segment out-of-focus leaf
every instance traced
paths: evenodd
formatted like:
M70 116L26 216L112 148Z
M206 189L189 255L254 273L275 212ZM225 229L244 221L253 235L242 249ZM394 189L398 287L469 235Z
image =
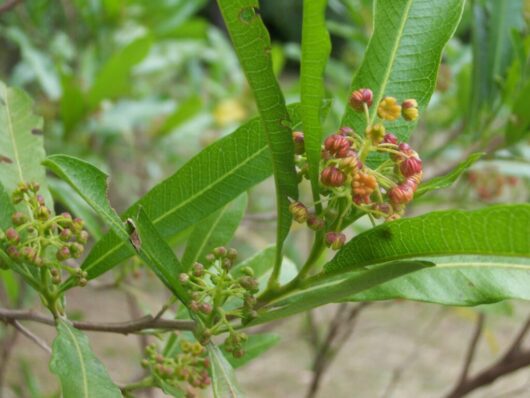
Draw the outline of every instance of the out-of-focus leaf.
M414 196L416 198L418 198L429 192L449 187L468 169L484 155L484 153L474 153L469 156L466 160L461 163L454 169L450 172L444 176L436 177L421 184L418 188Z
M94 354L91 349L87 337L80 331L71 326L67 321L60 319L57 322L57 329L58 333L53 344L52 355L50 363L50 370L58 376L60 380L64 398L93 398L97 397L106 398L119 398L122 396L120 390L111 380L104 366Z
M237 382L234 370L221 351L216 345L209 344L208 349L211 365L212 386L214 398L243 398L244 396Z
M378 0L375 6L374 31L367 49L361 67L353 78L352 90L364 87L371 88L374 94L373 105L370 109L370 119L372 123L376 116L377 105L385 95L392 96L400 100L415 97L422 111L428 103L435 87L437 73L443 48L454 32L460 20L464 4L464 0ZM341 124L353 127L359 133L364 132L366 125L364 114L348 108ZM401 120L387 123L388 129L395 133L401 140L406 140L416 124Z
M313 196L317 209L321 210L319 188L319 169L321 158L321 147L323 131L322 126L322 103L325 94L324 79L325 67L331 51L331 43L326 26L325 15L327 0L304 0L302 38L302 51L300 79L301 83L301 111L303 127L305 149L309 167L309 173Z
M0 182L9 193L15 190L19 182L36 182L40 184L40 193L44 196L47 206L53 210L53 202L47 187L45 171L41 164L45 157L42 134L43 121L41 117L36 116L33 112L33 102L29 96L20 89L7 87L4 83L0 82Z
M326 273L337 273L350 271L369 265L398 260L408 260L434 256L469 255L500 256L516 257L530 258L530 204L500 205L474 211L466 211L454 210L434 212L418 217L398 220L380 225L359 235L346 244L325 267Z
M242 276L243 274L242 270L247 267L251 268L253 270L255 277L259 278L272 268L274 263L275 255L276 250L274 246L269 246L263 250L255 254L255 255L236 265L231 269L231 273L236 277Z
M148 53L153 40L149 37L142 37L132 42L115 54L107 62L98 73L95 81L88 93L88 103L91 108L95 107L104 99L113 99L119 96L128 94L134 85L131 79L131 74L133 67L144 59Z
M270 175L272 171L271 167L270 156L260 120L256 118L243 125L232 134L220 140L206 148L170 177L156 186L124 214L128 216L134 215L140 205L146 213L162 236L166 239L173 236L206 217ZM94 277L110 269L119 262L129 257L130 253L118 237L110 233L97 243L82 266ZM299 120L296 106L291 107L293 120Z
M71 212L75 216L82 218L85 223L85 227L91 235L93 237L97 240L101 237L101 226L96 217L94 212L73 190L68 184L60 180L51 178L49 181L50 190L57 202L59 203Z
M267 311L261 314L249 324L254 325L293 315L319 306L343 300L350 296L409 273L412 273L426 267L430 267L434 264L424 261L395 261L364 271L357 271L344 274L337 277L321 275L321 277L314 278L314 281L308 281L304 289L295 292L285 298L271 304Z
M253 359L257 358L274 346L280 341L280 336L276 334L268 333L262 334L252 334L248 336L248 339L244 345L245 356L236 359L232 354L226 351L224 345L220 346L220 347L226 358L233 368L236 369L241 367L252 361Z
M253 93L261 118L265 134L272 157L273 170L276 186L278 216L276 249L277 253L276 261L279 267L282 259L282 253L283 243L289 233L292 217L289 211L290 199L298 199L298 184L294 162L294 149L291 134L291 124L289 115L282 92L274 74L270 52L271 46L269 34L257 11L259 4L257 0L217 0L220 9L240 62Z
M14 272L10 270L4 270L0 268L0 279L4 287L4 291L5 291L11 305L16 307L20 292L19 283L15 276Z
M195 261L204 263L206 255L216 247L225 245L231 240L244 215L248 201L246 193L245 193L229 204L214 213L196 225L188 240L188 243L182 258L182 265L185 270L189 269Z
M12 203L11 198L9 194L5 189L2 183L0 181L0 231L4 231L9 228L12 224L11 215L16 211Z
M512 110L512 114L506 130L505 135L508 144L512 145L528 137L530 133L530 112L528 112L528 105L530 102L530 82L527 82L523 89L521 90L514 103Z
M177 106L176 111L167 118L164 123L160 129L157 133L158 136L164 136L170 133L175 129L194 116L201 110L203 104L199 96L191 96L183 102Z
M31 68L43 90L50 99L55 100L61 96L61 87L59 78L56 72L56 69L52 61L47 54L36 49L32 44L29 39L23 31L15 27L10 27L6 33L7 37L16 42L22 52L22 57L28 64Z
M60 113L64 128L65 135L69 136L72 131L84 117L88 111L85 96L73 76L63 75L61 79L62 91L62 96L60 102Z

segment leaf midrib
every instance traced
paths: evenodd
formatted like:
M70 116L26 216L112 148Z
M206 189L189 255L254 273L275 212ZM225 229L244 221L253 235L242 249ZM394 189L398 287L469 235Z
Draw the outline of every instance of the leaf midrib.
M75 336L67 325L63 325L64 327L67 331L72 340L79 357L80 364L83 384L84 397L89 398L88 389L88 382L86 373L86 369L84 365L84 357L83 355L80 347Z
M220 371L223 375L226 382L225 384L229 389L232 398L237 398L237 394L233 387L232 386L229 376L222 365L222 361L219 354L217 347L215 347L215 348L211 350L216 358L217 366L216 366Z
M6 110L7 128L12 145L15 161L20 179L21 182L24 181L23 171L22 171L19 154L14 132L13 125L9 103L7 90L7 86L2 85L3 91L3 98L5 105Z
M217 184L221 181L227 178L243 167L248 163L268 149L268 145L264 145L260 150L256 151L253 155L249 156L246 160L238 165L222 176L182 202L177 206L152 220L152 223L156 226L159 222L188 204ZM99 257L97 261L90 264L85 270L90 270L99 264L103 261L108 257L113 254L121 248L125 244L122 242L120 242L111 249L107 251L105 255Z
M396 37L396 39L390 55L390 59L387 66L380 88L373 101L376 106L372 107L371 112L370 124L374 123L377 112L377 105L382 99L391 74L392 68L396 59L398 50L402 39L406 23L409 15L413 0L408 0L403 15ZM375 25L374 30L375 32Z

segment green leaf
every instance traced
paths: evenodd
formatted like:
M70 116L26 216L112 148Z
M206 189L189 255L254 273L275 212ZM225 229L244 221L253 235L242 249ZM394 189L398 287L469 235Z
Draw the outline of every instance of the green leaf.
M112 229L116 233L121 237L121 239L127 241L129 237L127 230L117 213L110 205L107 196L107 184L108 176L100 170L89 163L79 159L65 155L51 155L42 163L63 180L67 182L105 221Z
M486 255L497 256L530 257L530 236L528 226L530 222L530 204L500 205L474 211L464 211L456 210L433 212L423 216L399 220L383 224L359 235L346 244L343 248L325 267L326 273L340 273L368 265L403 259L416 259L424 257L460 255Z
M248 201L246 193L245 193L229 204L209 216L200 223L196 225L188 240L188 243L182 259L182 264L184 269L189 269L194 262L205 262L205 256L212 251L215 247L222 246L228 243L232 238L244 215Z
M251 268L254 272L254 277L259 278L268 272L272 267L274 263L276 250L275 246L270 246L257 253L253 256L236 265L232 268L230 272L236 277L242 276L243 274L242 270L247 267Z
M9 88L0 81L0 182L9 193L16 189L19 182L38 182L41 187L40 193L44 196L47 206L53 210L53 201L47 188L45 172L40 163L45 157L42 135L43 119L33 114L33 102L29 96L21 90L16 88Z
M507 144L512 145L524 139L530 135L530 115L528 111L528 104L530 100L530 81L526 83L517 96L512 109L512 114L509 120L505 135L506 135Z
M119 389L111 380L104 366L95 356L90 347L87 337L81 332L73 327L66 321L59 319L57 322L57 329L58 333L53 344L52 355L50 363L50 370L58 376L60 380L64 398L107 398L122 397L121 393Z
M280 336L276 334L268 333L262 334L253 334L249 335L247 340L244 345L245 355L240 358L236 358L231 354L225 351L223 344L220 348L228 361L234 369L240 368L261 355L277 344L280 340Z
M162 236L167 239L200 221L253 186L267 178L272 172L269 152L260 120L256 118L243 125L232 134L207 147L170 177L156 186L125 213L126 218L136 214L138 207L142 206L144 210ZM129 257L131 253L112 231L98 242L85 260L83 267L94 278ZM291 106L293 120L299 120L296 106Z
M192 117L199 113L203 106L202 100L199 96L193 95L179 104L175 112L168 117L160 129L157 133L158 136L163 136L167 135L186 121Z
M16 211L11 200L11 196L9 194L5 189L2 183L0 181L0 231L4 231L12 226L11 215Z
M468 169L482 157L486 153L475 153L470 155L467 159L459 164L459 165L446 175L433 178L421 184L418 188L414 196L415 200L420 197L429 192L449 187Z
M149 37L142 37L132 42L112 56L98 73L95 81L88 93L88 103L91 108L95 107L104 99L113 99L129 93L130 89L134 84L130 78L133 67L144 59L148 53L153 40Z
M45 160L44 164L60 177L71 185L73 189L81 195L85 200L107 223L122 240L131 244L137 253L162 281L181 301L186 302L187 294L178 281L178 275L182 271L182 267L175 255L160 235L140 206L137 211L134 222L129 221L129 231L109 203L107 197L107 175L92 165L81 160L64 155L52 155ZM89 268L87 270L89 280L95 277ZM127 245L123 245L130 252L135 252Z
M85 116L88 112L88 108L86 102L86 98L74 77L67 75L63 75L61 78L61 84L63 93L60 102L60 115L63 123L65 136L69 136L72 131Z
M305 148L309 166L309 174L312 188L313 198L319 209L321 208L319 190L319 168L321 157L321 147L323 131L321 122L322 118L322 102L325 94L324 79L325 67L331 51L331 43L326 26L325 15L327 0L304 0L303 11L301 68L301 106Z
M138 236L138 240L136 249L141 257L165 285L183 302L187 303L188 294L178 279L179 274L184 270L173 251L160 235L141 207L140 206L138 214L135 219L135 226Z
M16 306L20 295L20 290L19 283L16 277L14 272L10 270L5 270L0 268L0 279L2 282L4 290L11 306Z
M352 90L364 87L371 88L374 94L373 105L370 109L370 118L373 123L377 113L377 105L385 95L392 96L400 100L415 98L421 110L426 108L435 87L437 74L443 48L454 32L460 20L465 0L378 0L375 5L374 30L361 66L353 80ZM364 132L366 122L363 113L355 112L348 106L342 124L350 126L360 133ZM402 140L406 140L416 124L401 120L387 124L389 129Z
M272 157L273 170L276 186L278 216L277 237L276 247L277 251L276 261L277 265L272 280L276 278L281 264L283 243L289 232L292 219L289 209L289 198L298 199L298 183L294 163L294 149L291 134L290 119L283 96L273 71L271 55L271 44L268 32L257 12L259 5L258 0L217 0L218 4L239 59L255 98Z
M450 256L446 257L425 258L434 262L437 266L404 276L388 282L350 297L346 301L368 301L394 299L404 299L442 304L446 305L465 306L496 302L508 299L519 299L530 300L530 259L522 259L510 257L478 256Z
M244 396L238 385L233 368L224 356L220 349L211 343L208 347L209 356L211 364L212 385L214 398L243 398Z
M319 306L343 300L347 297L378 285L385 282L409 273L417 271L423 268L432 266L432 263L423 261L396 261L381 265L365 271L358 271L342 274L338 277L328 276L321 274L308 281L305 289L295 292L286 298L282 299L272 304L268 311L261 314L255 320L250 323L251 326L262 323L289 316L315 308Z

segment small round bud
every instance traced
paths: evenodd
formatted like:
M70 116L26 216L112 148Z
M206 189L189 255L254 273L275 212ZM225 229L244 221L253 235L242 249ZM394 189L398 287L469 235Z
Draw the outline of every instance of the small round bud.
M143 368L147 368L149 365L149 361L146 359L142 359L141 364L141 365Z
M66 228L65 228L60 232L59 237L59 239L64 242L68 242L71 238L72 236L72 232L70 229Z
M204 272L204 265L198 262L195 262L192 267L192 271L194 276L196 277L200 277L203 276Z
M28 186L29 190L30 190L35 193L39 191L40 187L40 184L36 182L31 182Z
M416 174L418 174L422 172L422 160L416 157L411 157L406 159L400 164L400 170L403 176L406 177L410 177Z
M197 313L200 311L200 305L197 301L193 300L189 302L189 308L192 312Z
M388 196L392 204L395 205L405 204L409 202L413 199L414 193L413 188L410 183L406 182L405 183L398 185L394 187L388 191Z
M396 136L392 133L389 132L384 135L382 143L391 144L397 145L398 144L398 140Z
M402 115L405 120L410 121L414 121L418 118L419 114L418 105L416 100L414 99L406 99L402 104Z
M258 285L258 281L254 278L246 275L239 278L239 283L244 289L249 291L252 292L257 292L259 288Z
M36 196L36 200L39 205L43 207L46 205L45 202L45 200L43 196L39 194L39 195Z
M30 247L23 247L21 251L22 256L27 260L31 261L32 262L35 258L37 254L34 248Z
M42 221L46 221L48 220L50 216L50 212L48 208L45 206L41 206L37 209L36 214L36 218Z
M81 230L76 236L76 238L77 242L84 245L85 244L88 242L89 236L88 232L84 230Z
M339 169L333 166L328 166L322 170L321 175L321 181L323 185L333 187L341 187L344 183L346 178L343 172Z
M327 137L324 142L324 146L325 150L334 155L337 155L337 157L342 157L346 156L348 152L351 148L351 144L349 140L345 136L338 134L334 134Z
M250 276L254 276L254 271L251 267L247 266L240 271L245 275Z
M289 210L292 215L294 220L299 223L304 223L307 219L308 215L308 211L306 207L303 203L297 201L293 202L289 205Z
M188 274L184 273L180 273L179 275L179 279L180 283L184 285L187 284L190 278Z
M56 256L57 260L59 261L63 261L71 257L71 255L70 250L68 246L63 246L57 251Z
M78 283L80 287L85 287L87 285L88 281L86 278L80 278Z
M401 106L397 102L396 98L392 97L385 97L380 103L377 110L378 115L381 119L389 121L393 121L399 118L401 114Z
M338 135L339 134L344 136L353 137L355 134L354 130L350 127L346 126L342 126L338 131Z
M70 243L70 248L71 256L76 259L80 258L82 255L84 251L84 246L78 243L72 243L71 245Z
M236 260L236 259L238 255L238 251L234 248L229 248L227 254L227 258L233 261Z
M5 235L7 239L10 243L17 243L20 241L20 237L17 231L13 228L9 228L5 231Z
M28 220L27 216L23 213L19 211L18 211L14 213L11 218L14 225L19 226L23 224Z
M224 247L218 247L214 249L212 253L213 253L215 257L220 258L226 256L227 252L227 249Z
M80 218L75 218L72 222L72 228L76 233L80 233L83 230L84 226L85 223L83 222L85 221Z
M351 185L354 196L364 197L368 197L374 192L377 187L377 180L373 175L365 173L360 172L355 174Z
M321 229L324 228L325 224L324 220L316 215L314 214L310 214L307 220L307 226L312 230L316 231Z
M215 260L216 259L214 255L210 253L205 256L206 261L209 263L213 263Z
M325 242L327 246L333 250L338 250L343 247L344 244L346 240L346 236L343 233L330 231L331 232L326 233L325 238Z
M241 358L245 355L245 351L244 350L240 348L233 351L232 354L234 357L235 358Z
M233 264L232 260L231 260L228 258L224 258L221 263L222 268L227 271L228 271L232 268Z
M351 107L358 112L362 112L364 108L364 103L368 107L372 106L373 97L373 93L370 89L366 88L362 88L352 92L349 102Z
M380 123L377 123L372 126L368 127L366 130L366 135L371 141L373 145L376 145L382 142L385 134L385 129L384 125Z
M11 198L13 203L15 204L19 204L20 203L24 200L24 196L23 193L17 190L18 191L14 191Z
M292 131L292 136L294 144L294 148L295 154L302 155L305 151L304 136L303 132L299 131Z
M20 259L21 255L17 247L15 246L9 246L6 250L7 253L10 258L17 261L18 260Z

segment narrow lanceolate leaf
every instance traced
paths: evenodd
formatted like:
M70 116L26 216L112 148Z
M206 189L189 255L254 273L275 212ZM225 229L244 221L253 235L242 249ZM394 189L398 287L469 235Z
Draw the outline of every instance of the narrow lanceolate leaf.
M189 269L194 262L204 262L206 255L216 247L225 245L231 240L244 215L247 204L247 194L245 193L228 205L217 211L195 226L189 238L182 260L183 269Z
M212 387L214 398L243 398L244 396L238 385L233 368L224 356L221 350L216 346L211 343L208 347L209 356L211 364Z
M41 193L44 197L49 208L53 210L53 203L46 184L45 171L40 163L45 157L42 134L43 119L33 113L33 102L29 96L20 89L7 87L4 83L0 81L0 181L9 194L14 190L19 182L38 182L41 186Z
M183 272L183 268L173 251L160 235L141 207L132 226L135 230L131 232L138 235L132 235L133 244L140 256L160 279L182 302L186 302L188 295L185 289L181 285L178 278L179 274Z
M431 259L437 266L401 277L352 296L344 301L366 301L396 299L405 299L449 305L465 306L496 302L508 299L519 299L530 300L530 258L522 258L487 256L451 256L447 257L435 257Z
M63 398L119 398L122 396L120 390L111 380L104 366L97 358L91 350L87 337L81 332L73 327L66 321L62 320L58 320L57 327L58 334L54 341L50 366L51 371L59 377L62 389Z
M446 188L450 186L466 171L484 155L484 153L475 153L470 155L467 159L460 163L457 167L447 174L442 176L436 177L429 180L419 186L414 196L416 199L425 194L432 191L441 189Z
M11 216L15 211L14 207L11 200L11 196L9 194L5 189L2 183L0 181L0 231L5 230L12 226Z
M322 127L322 103L325 92L324 82L323 78L326 65L331 49L330 37L325 24L325 13L327 0L304 0L303 9L302 42L301 69L301 95L302 117L306 152L309 166L309 173L314 201L320 204L319 187L319 165L321 157ZM318 208L322 207L317 203Z
M162 236L166 239L174 236L217 210L253 186L270 176L272 172L270 154L263 131L263 125L259 119L255 118L243 125L232 134L209 146L188 162L173 175L156 186L126 212L125 216L130 217L136 214L140 205L144 210ZM112 232L104 237L97 243L84 262L83 267L92 277L96 277L129 257L131 253L121 239ZM291 106L292 119L298 122L297 106Z
M326 273L338 273L373 264L397 260L414 259L437 256L465 255L502 256L517 258L530 258L530 204L500 205L474 211L463 211L455 210L435 212L419 217L399 220L383 224L359 235L351 240L325 267Z
M233 368L236 369L245 365L263 354L278 343L280 340L280 336L272 333L265 333L261 334L253 334L249 335L247 340L244 345L245 355L239 358L236 358L224 349L224 345L220 347L226 358Z
M357 271L343 274L338 277L326 276L316 277L314 283L310 282L308 287L303 290L295 292L286 298L272 304L268 312L259 315L250 325L258 324L293 315L323 305L343 300L352 295L373 287L393 279L422 269L433 265L432 263L423 261L397 261L382 265L366 271Z
M271 153L274 176L276 185L278 216L277 241L277 264L281 264L283 243L289 231L292 217L289 211L289 198L298 199L298 184L294 164L294 149L291 135L290 120L283 96L273 71L271 56L271 44L269 34L258 13L259 2L255 0L217 0L237 54L255 98Z
M464 0L377 0L375 8L374 31L361 66L352 83L352 90L365 87L373 89L373 105L370 110L371 121L375 120L377 105L385 95L395 97L399 100L416 98L421 111L427 105L435 87L437 73L443 48L456 29L463 10ZM353 127L357 132L363 133L366 125L364 115L348 108L342 123ZM401 140L406 140L416 124L401 120L388 123L388 129L395 133Z

